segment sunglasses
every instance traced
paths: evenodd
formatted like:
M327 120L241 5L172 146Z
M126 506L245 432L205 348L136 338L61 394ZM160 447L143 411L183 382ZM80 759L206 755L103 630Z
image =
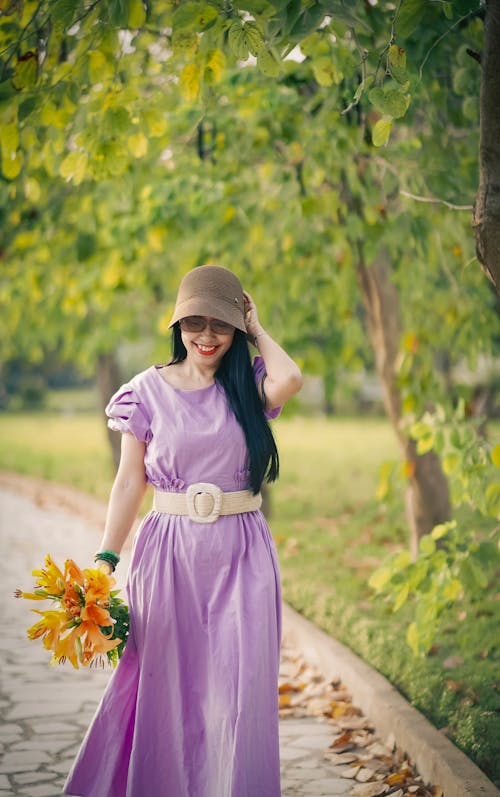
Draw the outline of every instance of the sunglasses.
M183 331L192 332L203 332L208 324L212 333L220 335L225 335L229 334L234 330L234 326L221 320L215 319L208 321L204 316L188 316L180 319L180 326Z

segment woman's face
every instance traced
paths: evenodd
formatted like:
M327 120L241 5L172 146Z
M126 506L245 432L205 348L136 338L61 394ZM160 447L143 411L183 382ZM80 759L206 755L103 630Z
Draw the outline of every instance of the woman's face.
M232 344L235 330L233 326L211 317L199 316L191 316L181 319L180 324L182 340L186 348L187 354L193 361L201 364L218 366L222 358Z

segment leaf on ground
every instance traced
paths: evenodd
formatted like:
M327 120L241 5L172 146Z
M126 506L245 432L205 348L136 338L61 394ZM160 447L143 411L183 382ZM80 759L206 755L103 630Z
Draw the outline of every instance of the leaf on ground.
M280 708L290 706L291 703L291 699L290 695L286 694L281 694L279 697L279 706Z
M349 731L344 732L330 745L330 749L338 750L343 752L355 746L352 740L352 733Z
M356 766L352 767L346 767L340 772L341 776L341 777L345 778L352 779L356 777L361 768L360 766Z
M372 779L376 773L374 769L362 767L355 778L360 782L364 783Z
M411 773L406 769L400 772L396 772L389 775L385 778L385 782L392 786L397 785L404 785L408 777Z
M354 786L351 793L352 797L378 797L387 793L389 786L381 782L376 783L359 783Z
M356 754L350 753L336 753L335 756L332 760L335 765L339 764L347 764L357 762L359 758Z

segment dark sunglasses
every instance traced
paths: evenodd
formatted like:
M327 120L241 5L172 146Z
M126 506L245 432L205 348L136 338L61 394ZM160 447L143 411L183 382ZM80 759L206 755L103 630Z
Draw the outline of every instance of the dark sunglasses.
M199 332L204 331L207 325L214 334L224 335L229 334L234 330L234 326L221 320L215 319L208 321L204 316L188 316L180 319L180 326L183 331L192 332Z

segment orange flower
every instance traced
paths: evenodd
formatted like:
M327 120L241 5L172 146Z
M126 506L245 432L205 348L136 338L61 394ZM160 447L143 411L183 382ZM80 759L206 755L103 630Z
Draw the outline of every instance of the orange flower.
M43 644L46 649L54 650L60 635L67 626L68 619L65 612L51 610L47 611L31 610L41 615L43 619L34 624L27 632L29 639L35 639L43 636Z
M93 623L99 627L104 626L112 626L112 621L108 610L94 603L87 603L81 612L82 621L86 621Z
M107 574L104 568L95 568L93 569L85 569L83 573L85 580L85 590L86 604L93 603L100 603L106 606L109 602L111 589L116 583L115 579Z
M66 583L70 582L76 582L79 586L83 587L84 583L84 576L81 570L72 559L68 559L65 561L64 572L64 579Z
M96 654L100 654L105 653L113 649L119 645L121 641L120 639L109 640L103 635L98 626L93 623L87 622L84 621L80 626L86 633L86 643L90 644Z
M45 558L45 562L46 568L42 570L33 570L32 575L37 577L36 584L46 591L48 595L61 595L64 590L64 576L60 569L56 566L51 557L48 553Z

